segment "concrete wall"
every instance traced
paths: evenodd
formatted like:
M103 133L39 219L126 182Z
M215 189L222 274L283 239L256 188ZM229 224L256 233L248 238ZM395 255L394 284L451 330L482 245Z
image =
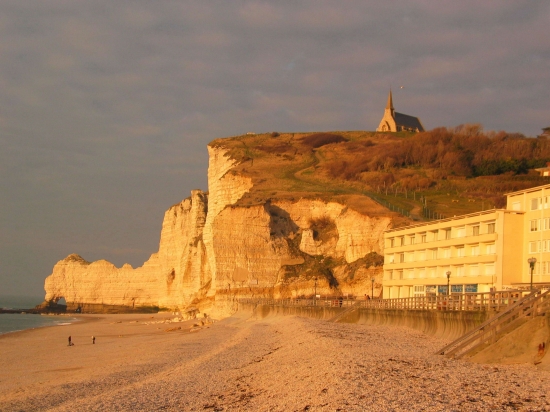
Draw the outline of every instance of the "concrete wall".
M401 310L373 309L359 308L345 315L339 322L369 324L379 324L411 327L426 334L452 340L456 339L493 316L494 312L442 311L423 311ZM287 315L309 317L327 320L341 313L344 309L329 307L294 307L270 306L247 304L239 304L239 311L249 312L260 319L270 316L278 316Z

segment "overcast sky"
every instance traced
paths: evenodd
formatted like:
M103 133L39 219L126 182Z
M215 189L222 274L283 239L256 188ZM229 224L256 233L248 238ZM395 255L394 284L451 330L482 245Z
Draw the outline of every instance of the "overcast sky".
M0 294L43 295L43 282L56 262L75 252L88 260L107 259L119 266L127 262L137 267L157 250L164 210L185 198L195 188L206 190L207 145L212 139L249 132L298 131L375 130L382 116L390 84L394 92L394 107L400 112L420 117L426 128L481 122L488 130L503 130L535 136L550 123L550 2L546 0L486 1L321 1L200 1L52 0L44 1L0 0Z

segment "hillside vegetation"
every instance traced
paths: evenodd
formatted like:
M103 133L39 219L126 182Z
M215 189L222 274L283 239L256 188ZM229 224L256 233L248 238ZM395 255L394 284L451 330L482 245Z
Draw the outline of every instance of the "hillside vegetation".
M550 141L544 137L528 138L522 135L503 132L484 132L480 125L463 125L456 128L439 128L423 133L333 132L315 133L276 133L240 136L212 141L211 146L222 146L230 149L230 156L240 162L233 172L252 177L255 186L239 203L243 205L258 204L271 198L295 200L302 197L344 201L359 212L373 214L389 212L381 204L416 220L464 214L505 205L505 193L548 183L550 179L539 177L533 168L545 166L550 159Z

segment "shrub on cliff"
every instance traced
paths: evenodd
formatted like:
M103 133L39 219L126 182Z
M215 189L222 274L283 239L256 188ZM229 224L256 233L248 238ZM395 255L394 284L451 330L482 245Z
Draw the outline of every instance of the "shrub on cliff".
M343 136L337 134L325 133L316 133L311 135L310 135L303 138L302 141L303 144L312 148L317 148L333 143L337 143L347 141Z

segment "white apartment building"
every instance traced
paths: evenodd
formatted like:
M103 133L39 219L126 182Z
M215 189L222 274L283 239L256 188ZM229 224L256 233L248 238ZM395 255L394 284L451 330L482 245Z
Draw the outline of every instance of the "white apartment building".
M527 259L532 258L536 258L536 262L533 273L533 284L550 284L550 185L545 185L507 194L507 209L515 211L521 211L525 212L523 234L524 241L522 245L522 258L521 271L522 275L521 284L530 284L531 280L531 272Z
M422 296L432 294L446 294L448 281L451 287L451 293L478 292L488 292L494 287L500 290L522 282L522 268L521 259L524 233L523 229L524 213L521 208L513 210L491 210L389 230L384 233L385 253L383 288L383 298L390 298ZM550 261L550 220L548 220L549 229L548 257ZM450 271L450 280L446 277ZM550 208L547 215L550 219ZM550 201L550 185L548 192Z

